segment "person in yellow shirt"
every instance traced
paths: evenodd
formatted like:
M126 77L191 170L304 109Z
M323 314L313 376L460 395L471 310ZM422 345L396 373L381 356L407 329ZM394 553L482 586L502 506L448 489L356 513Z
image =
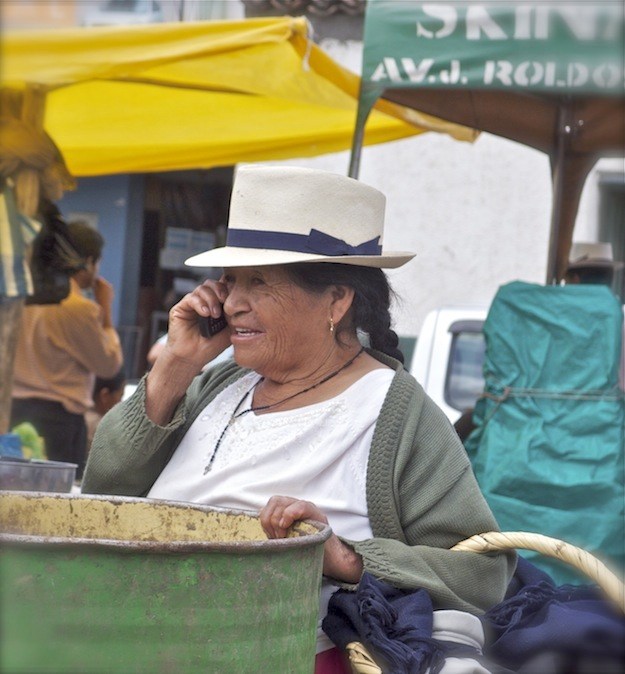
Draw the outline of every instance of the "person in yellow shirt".
M84 414L93 405L92 394L95 377L113 377L122 366L123 358L119 337L112 323L112 304L114 293L112 285L99 275L99 264L104 244L102 236L84 221L68 222L69 241L81 258L80 268L71 276L69 295L58 304L28 304L23 311L16 352L12 393L11 427L26 421L31 423L43 438L48 459L78 464L76 475L80 480L86 459L87 437ZM88 289L92 290L95 302L82 293Z

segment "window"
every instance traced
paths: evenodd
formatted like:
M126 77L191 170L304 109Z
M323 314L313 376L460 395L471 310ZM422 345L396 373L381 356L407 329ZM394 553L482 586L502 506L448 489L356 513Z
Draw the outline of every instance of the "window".
M461 412L474 407L476 401L483 391L484 387L483 365L485 354L485 345L484 336L482 331L483 321L460 321L453 324L450 328L452 339L445 389L445 400L448 405Z

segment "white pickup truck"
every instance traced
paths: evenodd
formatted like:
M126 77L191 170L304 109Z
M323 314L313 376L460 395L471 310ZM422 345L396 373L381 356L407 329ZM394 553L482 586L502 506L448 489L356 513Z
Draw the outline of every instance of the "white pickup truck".
M428 394L444 411L453 424L465 410L474 406L476 400L483 390L484 381L482 369L484 358L485 344L482 329L488 310L487 306L471 306L467 307L446 307L435 309L427 314L411 358L407 358L407 366L410 372L420 383ZM404 337L400 346L409 344Z

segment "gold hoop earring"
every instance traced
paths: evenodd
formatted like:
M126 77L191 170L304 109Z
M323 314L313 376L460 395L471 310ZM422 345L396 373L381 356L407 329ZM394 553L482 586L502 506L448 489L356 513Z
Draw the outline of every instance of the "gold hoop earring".
M333 334L335 330L335 327L334 322L332 317L331 316L329 320L330 326L330 333Z

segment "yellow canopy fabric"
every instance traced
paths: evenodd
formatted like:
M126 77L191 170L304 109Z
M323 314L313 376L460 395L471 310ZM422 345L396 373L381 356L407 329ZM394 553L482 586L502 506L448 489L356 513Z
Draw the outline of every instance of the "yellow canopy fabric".
M303 18L282 17L225 22L203 22L84 28L6 33L2 37L2 87L22 91L30 87L46 93L44 127L61 151L72 175L81 176L205 168L248 162L311 156L349 149L353 135L360 77L341 67L311 41L309 23ZM474 131L382 100L371 115L366 131L364 144L382 143L430 131L445 132L460 140L474 140Z

